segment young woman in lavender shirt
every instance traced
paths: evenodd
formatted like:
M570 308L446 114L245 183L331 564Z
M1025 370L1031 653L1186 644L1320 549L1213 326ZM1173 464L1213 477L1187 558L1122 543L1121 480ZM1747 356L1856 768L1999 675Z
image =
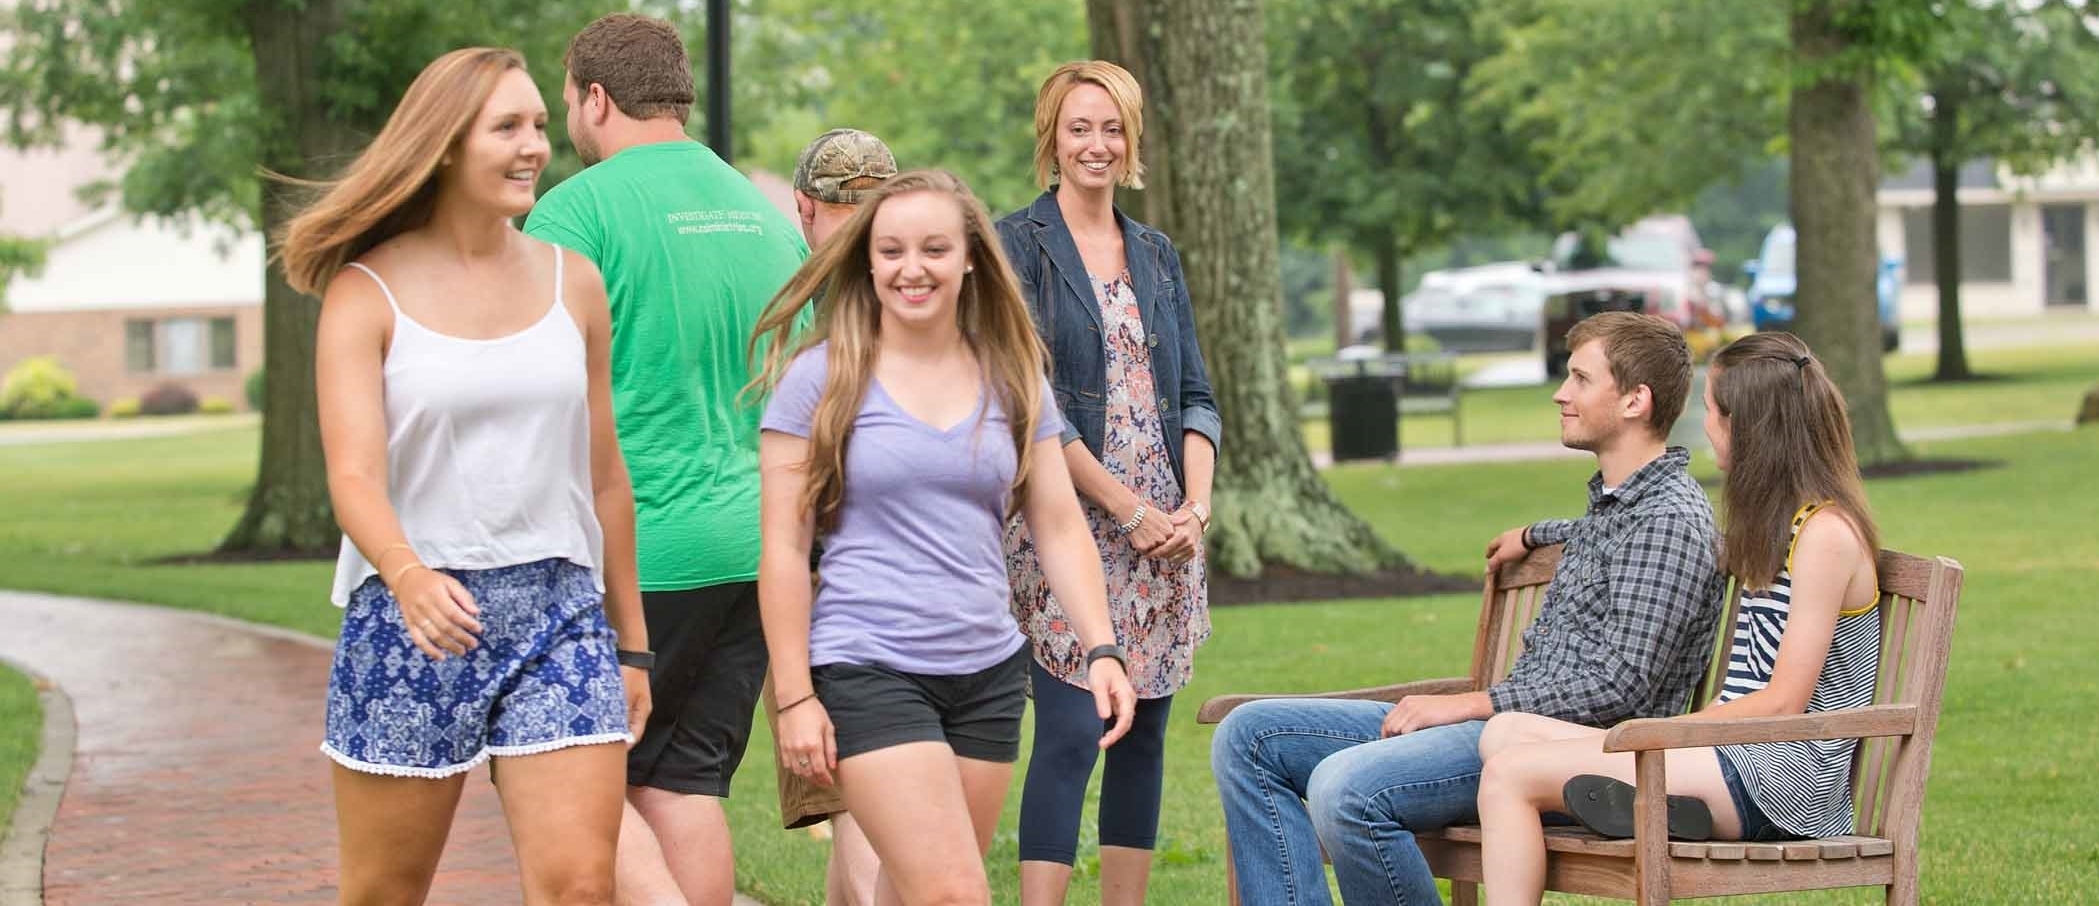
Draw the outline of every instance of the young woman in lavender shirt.
M984 862L1018 756L1028 653L1011 611L1003 538L1005 520L1016 509L1031 529L1051 584L1088 647L1088 677L1107 747L1127 731L1136 701L1108 617L1099 556L1077 500L1058 439L1062 424L1045 378L1044 351L985 209L951 173L923 171L892 176L778 294L753 340L765 366L756 384L773 392L762 422L760 595L777 702L782 768L826 786L835 782L882 860L877 902L989 903ZM821 587L812 589L809 554L822 533ZM798 325L806 299L817 299L812 323Z

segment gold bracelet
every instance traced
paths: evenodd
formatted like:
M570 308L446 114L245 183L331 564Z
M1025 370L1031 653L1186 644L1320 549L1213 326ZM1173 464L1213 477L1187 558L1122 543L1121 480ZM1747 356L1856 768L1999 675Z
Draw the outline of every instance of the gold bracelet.
M419 560L405 565L394 572L391 578L385 582L390 590L395 587L406 574L418 568L429 568Z
M413 552L412 546L408 542L404 541L385 546L372 560L375 569L381 567L386 556L397 549L407 549Z

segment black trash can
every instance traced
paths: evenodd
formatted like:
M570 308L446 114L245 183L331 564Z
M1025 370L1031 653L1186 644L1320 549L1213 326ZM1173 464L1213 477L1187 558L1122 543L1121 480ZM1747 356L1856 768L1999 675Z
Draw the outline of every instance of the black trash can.
M1329 401L1330 443L1333 460L1337 462L1372 459L1392 460L1398 455L1399 399L1403 370L1394 363L1368 359L1331 363L1324 377Z

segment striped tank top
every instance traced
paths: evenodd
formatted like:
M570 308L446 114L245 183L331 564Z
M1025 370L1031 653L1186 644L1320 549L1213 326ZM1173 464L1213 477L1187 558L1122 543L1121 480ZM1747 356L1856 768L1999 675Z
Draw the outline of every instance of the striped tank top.
M1717 751L1735 767L1750 797L1775 826L1808 839L1844 835L1853 831L1852 763L1857 740L1812 740L1720 746ZM1785 567L1768 588L1742 593L1720 702L1731 701L1768 687L1789 614L1793 550L1802 526L1823 505L1810 503L1794 515ZM1809 714L1872 705L1881 643L1881 621L1873 603L1859 610L1840 612L1825 662L1806 709Z

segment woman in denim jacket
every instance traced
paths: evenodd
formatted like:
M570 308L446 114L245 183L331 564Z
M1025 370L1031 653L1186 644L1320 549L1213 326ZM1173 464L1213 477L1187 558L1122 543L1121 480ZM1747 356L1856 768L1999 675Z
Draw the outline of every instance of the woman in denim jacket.
M1142 902L1157 832L1165 734L1172 696L1190 680L1194 651L1210 634L1203 541L1221 421L1208 384L1178 253L1164 234L1125 216L1113 206L1116 186L1141 187L1142 92L1129 72L1105 60L1062 65L1042 84L1035 109L1037 178L1050 190L997 227L1051 355L1051 384L1065 419L1064 453L1102 554L1110 611L1140 700L1132 731L1108 753L1098 816L1103 904ZM1025 531L1016 526L1007 539L1016 613L1033 646L1034 742L1021 808L1022 903L1026 906L1063 902L1076 852L1078 827L1101 728L1084 680L1086 654L1046 584Z

